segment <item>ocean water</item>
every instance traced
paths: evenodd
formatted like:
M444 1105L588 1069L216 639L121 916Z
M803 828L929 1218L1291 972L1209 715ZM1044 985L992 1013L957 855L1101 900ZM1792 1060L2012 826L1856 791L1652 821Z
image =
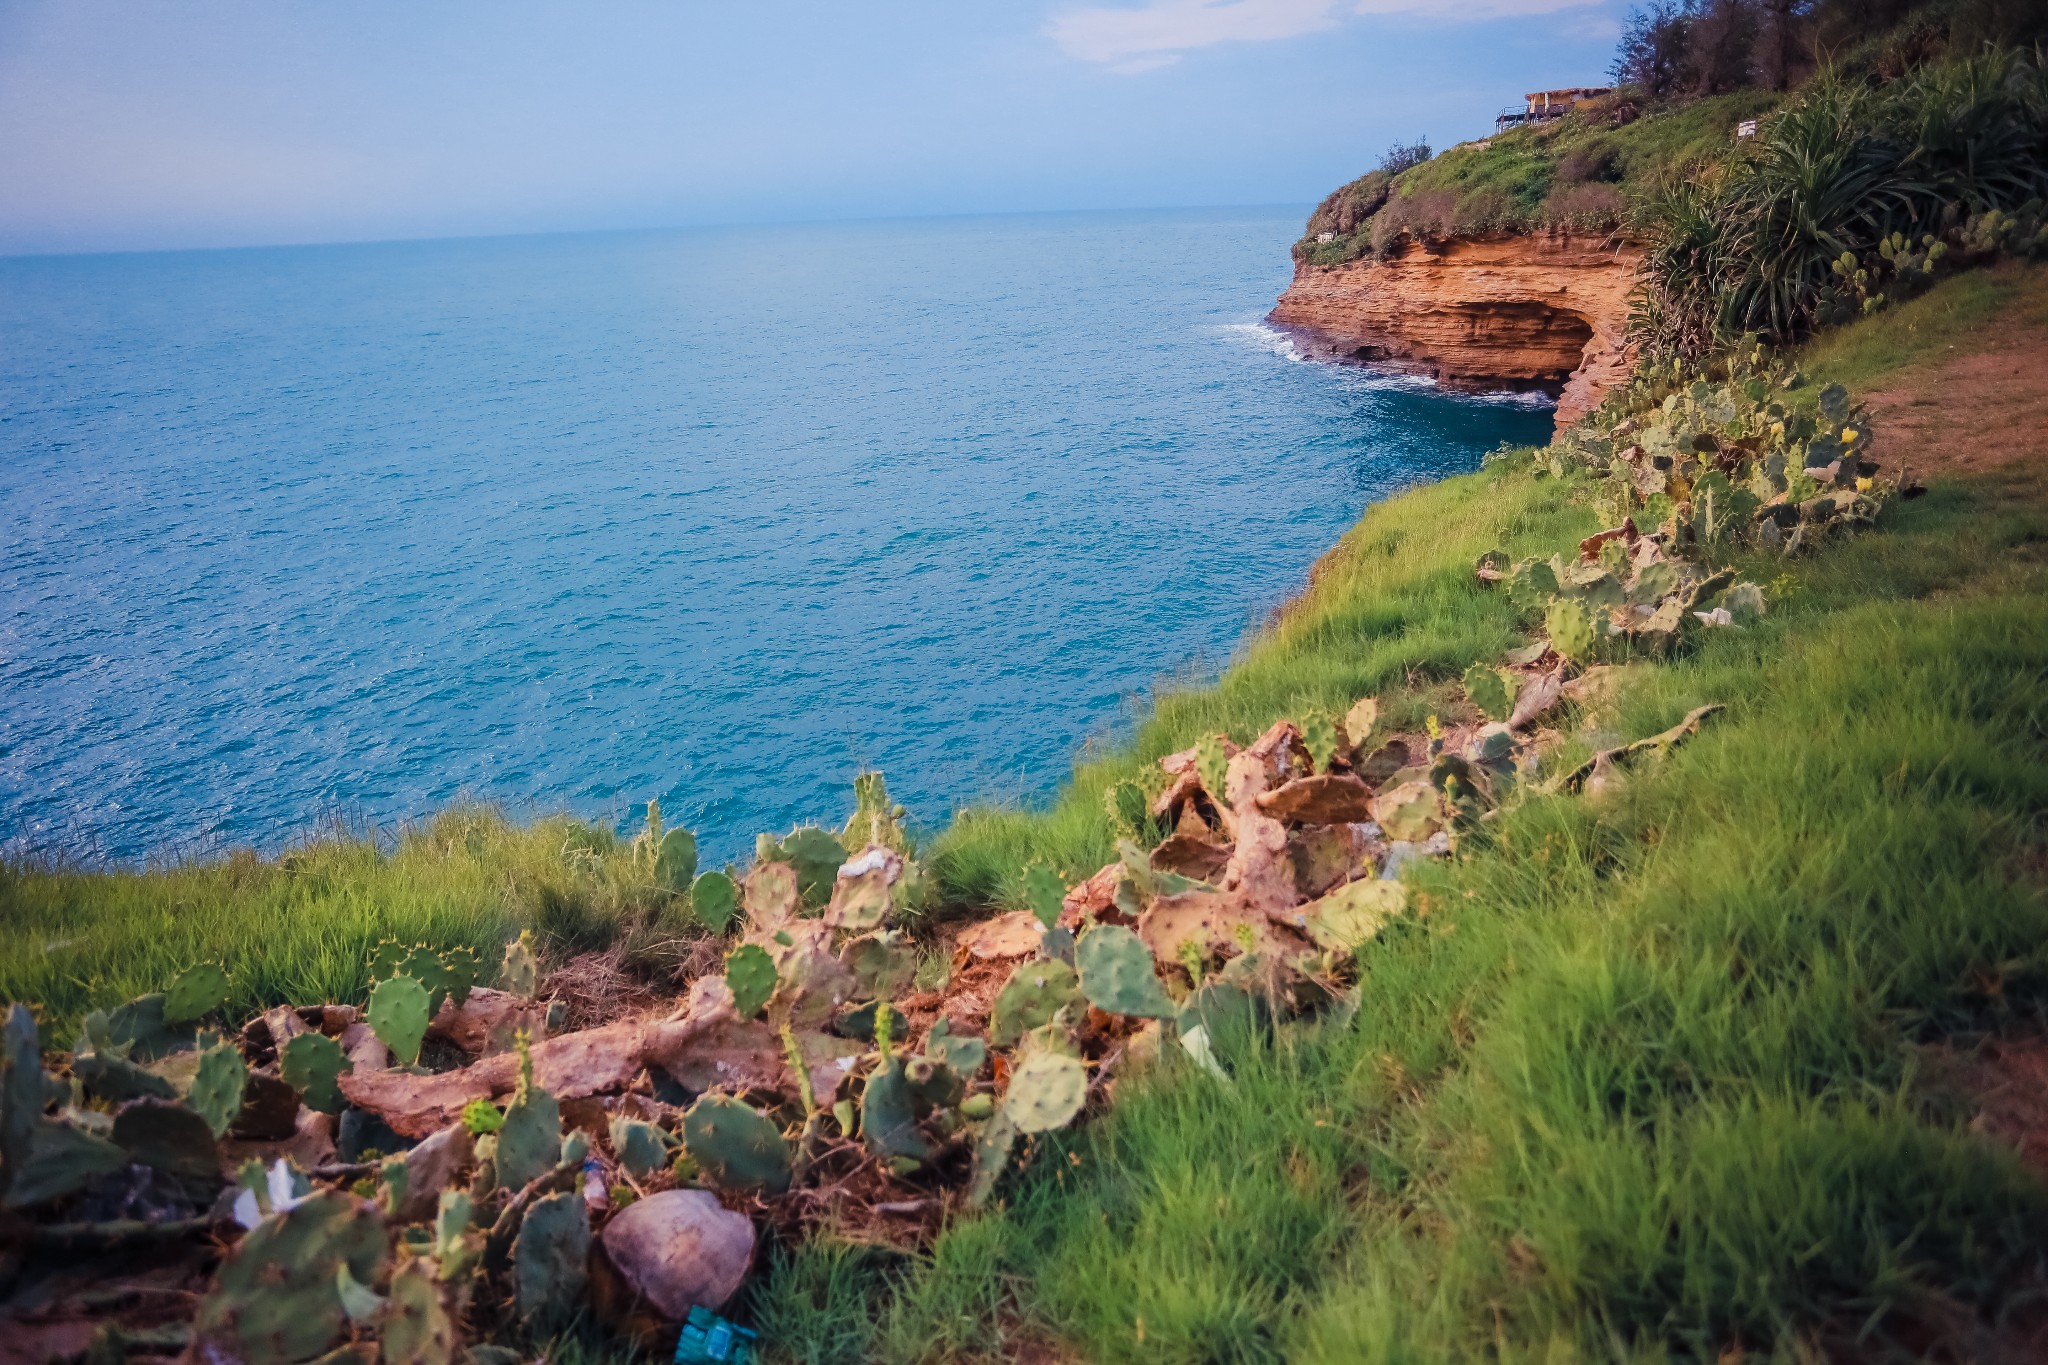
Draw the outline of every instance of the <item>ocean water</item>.
M247 842L271 852L333 818L385 830L466 797L632 825L651 796L723 857L800 820L842 820L856 771L878 766L919 821L937 826L962 802L1043 800L1089 741L1119 734L1162 678L1211 672L1369 503L1548 429L1546 412L1303 361L1258 321L1286 281L1298 209L1026 216L0 261L0 844L131 863Z

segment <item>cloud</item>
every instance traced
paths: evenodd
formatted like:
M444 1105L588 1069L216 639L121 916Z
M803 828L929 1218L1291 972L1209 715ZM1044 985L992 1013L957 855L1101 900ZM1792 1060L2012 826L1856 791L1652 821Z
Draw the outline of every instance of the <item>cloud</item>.
M1148 0L1137 6L1076 8L1054 16L1045 31L1066 55L1128 74L1174 64L1186 51L1225 43L1284 39L1329 29L1356 15L1427 15L1440 19L1476 20L1551 13L1586 7L1594 0L1398 0Z

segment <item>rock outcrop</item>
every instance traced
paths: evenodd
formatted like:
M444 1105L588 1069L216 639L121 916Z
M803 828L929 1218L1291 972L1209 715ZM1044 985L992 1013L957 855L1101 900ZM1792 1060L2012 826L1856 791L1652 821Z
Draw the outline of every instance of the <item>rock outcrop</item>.
M1366 259L1326 268L1298 262L1294 279L1268 319L1295 334L1311 353L1429 375L1449 388L1542 390L1557 395L1560 429L1597 405L1610 387L1625 379L1633 362L1623 341L1639 252L1609 235L1558 230L1531 234L1495 234L1421 242L1408 238L1386 259Z

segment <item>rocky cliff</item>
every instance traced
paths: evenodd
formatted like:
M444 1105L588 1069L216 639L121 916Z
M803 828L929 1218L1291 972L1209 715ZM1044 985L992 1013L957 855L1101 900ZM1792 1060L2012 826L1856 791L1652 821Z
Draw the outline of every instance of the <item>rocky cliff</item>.
M1312 354L1370 362L1431 376L1448 387L1538 389L1558 395L1560 428L1596 406L1609 387L1625 378L1632 363L1623 342L1638 253L1609 235L1555 230L1526 234L1499 233L1419 241L1405 236L1389 256L1324 267L1302 262L1268 321L1295 334Z

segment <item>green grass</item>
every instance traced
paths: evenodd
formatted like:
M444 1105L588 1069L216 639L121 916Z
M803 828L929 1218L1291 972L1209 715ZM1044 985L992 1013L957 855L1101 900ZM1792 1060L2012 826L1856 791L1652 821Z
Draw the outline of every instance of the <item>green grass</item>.
M888 1258L823 1240L783 1254L754 1301L782 1359L922 1361L1009 1355L1043 1338L1100 1361L1712 1358L1737 1345L1775 1357L1925 1358L1932 1345L1979 1352L2039 1287L2048 1191L2010 1152L1964 1128L1969 1110L1919 1082L1920 1044L2040 1024L2048 971L2048 906L2038 872L2048 794L2048 494L2037 474L1995 486L1948 484L1889 513L1882 529L1804 560L1747 566L1776 585L1776 610L1753 629L1709 636L1689 658L1644 669L1614 716L1591 724L1621 737L1654 732L1704 700L1730 706L1696 741L1602 800L1538 798L1505 817L1484 846L1415 875L1426 911L1362 954L1364 1006L1351 1028L1303 1027L1238 1056L1228 1090L1181 1065L1124 1086L1109 1117L1050 1144L1001 1213L957 1226L924 1258ZM1589 523L1567 485L1482 474L1416 491L1375 509L1329 558L1298 609L1253 643L1216 689L1166 698L1130 756L1088 765L1052 812L965 815L940 846L955 886L1001 885L1002 869L1034 856L1092 858L1101 848L1092 795L1104 781L1214 725L1244 736L1300 706L1414 679L1404 704L1429 703L1433 680L1497 651L1512 624L1492 597L1468 586L1471 553L1500 539L1551 543ZM1965 276L1906 309L1838 334L1808 358L1816 377L1880 382L1995 319L2038 309L2045 273Z
M1575 154L1583 166L1605 162L1596 179L1626 196L1636 195L1685 168L1724 155L1732 145L1734 124L1775 107L1781 97L1767 92L1750 90L1704 99L1647 114L1616 129L1602 117L1573 113L1557 121L1510 130L1491 138L1460 144L1399 176L1382 214L1413 217L1414 205L1429 202L1440 231L1464 223L1473 228L1524 230L1549 224L1564 207L1550 198L1560 184L1560 165ZM1375 249L1375 221L1370 218L1325 244L1314 239L1336 222L1332 212L1340 195L1363 192L1371 177L1337 192L1312 217L1296 252L1317 265L1333 265L1360 257Z
M665 908L626 850L606 832L561 817L516 827L488 809L455 809L403 834L391 848L348 834L319 837L275 861L245 853L139 873L0 864L0 998L37 1002L52 1042L65 1042L81 1014L163 988L178 971L205 958L230 968L232 1018L282 1002L359 1001L367 989L367 960L373 944L386 937L474 948L494 966L506 941L529 926L557 956L626 936L641 950L658 956Z

